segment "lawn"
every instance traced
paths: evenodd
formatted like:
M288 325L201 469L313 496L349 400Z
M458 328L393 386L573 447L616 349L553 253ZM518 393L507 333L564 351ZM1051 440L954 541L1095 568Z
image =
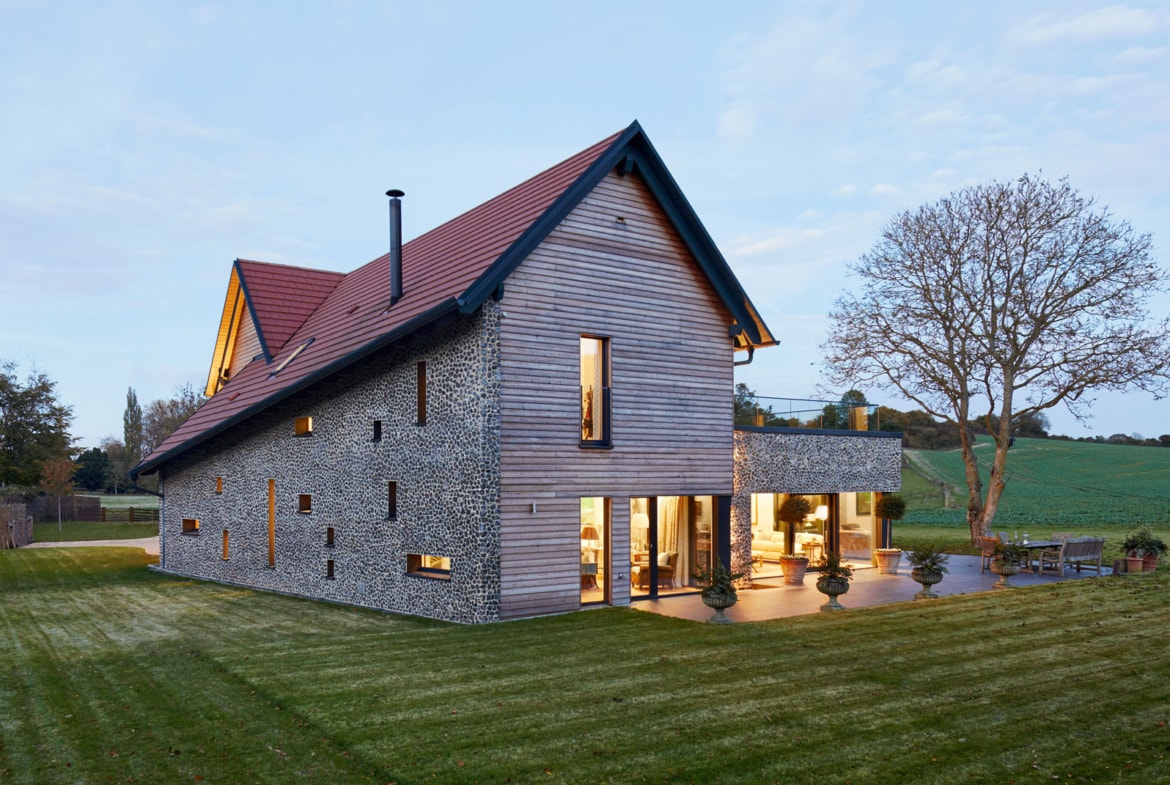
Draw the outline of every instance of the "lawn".
M59 525L55 522L34 523L34 542L55 542L86 541L112 539L134 539L159 535L159 527L157 523L133 523L77 521L64 521Z
M99 548L0 552L0 783L142 782L515 783L917 783L1161 782L1170 778L1170 656L1170 573L1088 581L727 627L689 623L622 608L475 627L395 616L155 574L140 550Z

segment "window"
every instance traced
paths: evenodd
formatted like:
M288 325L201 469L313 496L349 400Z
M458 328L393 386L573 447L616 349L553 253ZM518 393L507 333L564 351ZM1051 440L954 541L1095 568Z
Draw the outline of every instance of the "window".
M189 535L198 535L199 531L199 520L192 518L184 518L182 521L182 533Z
M298 512L304 514L308 514L312 512L312 498L311 494L298 494Z
M580 336L580 360L581 446L598 447L611 447L610 413L611 409L611 393L609 377L609 338Z
M334 579L334 560L327 560L326 574L326 578L331 580Z
M427 419L427 367L425 361L418 361L417 366L417 425L426 425Z
M382 420L374 420L373 423L373 436L372 441L376 442L381 441L382 437Z
M313 418L310 416L305 416L301 417L297 417L295 421L295 436L307 436L312 434L313 430Z
M394 520L397 516L397 485L396 481L388 481L388 498L387 519Z
M222 533L222 560L227 561L229 558L229 530L224 529Z
M449 580L451 571L451 561L449 557L423 554L407 554L407 573L411 575L434 578L444 580Z
M223 477L218 475L215 479L215 494L223 494Z
M335 543L335 532L334 527L327 527L326 532L326 540L325 545L330 548L334 547Z
M275 479L271 478L268 481L267 501L268 503L268 564L269 568L275 568L275 498L276 490Z

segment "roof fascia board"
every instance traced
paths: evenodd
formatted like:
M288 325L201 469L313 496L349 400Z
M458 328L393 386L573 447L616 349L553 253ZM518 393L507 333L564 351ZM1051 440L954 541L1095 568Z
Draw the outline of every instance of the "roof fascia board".
M248 312L254 326L266 364L270 364L274 358L270 351L254 306L247 282L242 269L239 258L234 261L234 267L239 277L241 289L244 295L245 301L248 307Z
M233 426L277 404L336 373L356 362L407 337L445 315L460 312L457 301L453 298L444 301L380 337L363 345L283 389L265 397L256 403L220 423L201 432L187 441L175 446L156 458L148 458L129 471L130 477L136 480L141 474L154 472L161 465Z

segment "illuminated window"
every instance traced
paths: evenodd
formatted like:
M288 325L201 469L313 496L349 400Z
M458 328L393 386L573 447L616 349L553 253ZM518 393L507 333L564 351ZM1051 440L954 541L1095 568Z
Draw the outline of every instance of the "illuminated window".
M218 475L215 479L215 494L223 494L223 477Z
M450 580L451 562L450 557L422 554L407 554L407 574L446 580Z
M227 561L229 558L229 531L225 529L222 533L222 560Z
M192 518L184 518L182 521L182 534L197 535L199 532L199 520Z
M305 416L301 417L297 417L295 421L295 436L304 436L311 435L313 430L313 418L310 416Z
M580 336L580 409L581 445L591 447L611 447L611 393L609 375L609 338Z
M308 514L312 512L312 498L311 494L299 494L298 499L298 512L304 514Z

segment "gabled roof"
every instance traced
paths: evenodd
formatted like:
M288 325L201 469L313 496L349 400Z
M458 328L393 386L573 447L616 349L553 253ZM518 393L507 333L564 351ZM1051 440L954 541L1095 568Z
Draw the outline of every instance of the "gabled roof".
M246 285L249 307L271 353L267 363L251 362L131 472L134 476L157 469L161 464L372 353L390 345L443 318L476 311L530 253L609 172L636 173L642 177L736 321L730 333L740 348L772 345L776 342L637 122L454 219L403 245L403 296L389 307L389 258L386 254L347 275L237 261L234 268ZM307 317L283 313L284 297L295 301L291 309L307 310L310 298L290 295L297 287L269 279L282 270L316 275L314 292L321 293L328 285L327 275L340 277ZM272 335L287 336L278 348ZM265 295L252 291L254 283Z

